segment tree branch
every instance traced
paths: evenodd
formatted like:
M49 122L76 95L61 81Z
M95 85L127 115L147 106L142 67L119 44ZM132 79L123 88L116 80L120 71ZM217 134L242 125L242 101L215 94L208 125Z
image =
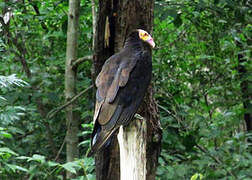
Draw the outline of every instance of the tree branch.
M180 119L172 113L167 109L159 104L158 103L158 107L165 111L166 112L170 115L175 119L176 119L179 124L181 125L181 127L185 129L185 127L182 123Z
M5 25L3 17L0 16L0 23L2 24L3 28L6 28L6 23Z
M56 115L56 113L57 113L68 106L69 105L73 103L75 101L81 96L85 93L92 88L93 88L93 85L90 86L84 90L80 92L80 93L75 96L69 101L57 108L52 110L48 113L46 117L47 119L51 119L52 117Z
M36 3L35 5L36 2L32 2L32 0L28 0L36 13L37 16L40 16L41 15L38 7ZM40 21L42 29L43 28L47 33L48 31L48 29L45 23L43 22L45 21Z
M86 92L94 86L92 85L90 86L86 89L84 90L80 93L71 99L70 101L58 108L57 107L55 111L53 110L50 112L49 112L47 116L48 118L50 113L51 113L51 117L50 118L54 116L56 113L64 108L68 105L75 101L78 97L85 93ZM59 156L61 153L66 142L66 136L65 136L62 144L58 152L57 153L56 157L55 157L54 161L57 161L59 157ZM67 125L67 129L69 129L70 123L70 121ZM77 98L75 99L73 98Z
M17 137L17 140L21 140L26 137L32 134L34 134L32 133L36 130L31 130L33 131L30 131L22 135Z
M59 1L55 3L54 4L56 8L57 6L67 0L61 0Z
M0 22L2 25L7 34L7 36L12 44L13 45L16 47L20 54L19 57L20 61L27 76L29 79L31 76L31 72L25 58L25 56L27 53L27 51L23 43L18 42L18 39L22 39L20 36L19 38L17 34L13 37L11 33L8 31L8 27L7 26L4 22L4 20L1 16L0 18Z
M66 142L66 136L65 136L62 144L58 152L57 153L56 157L55 157L54 161L57 161L60 154L61 153Z
M89 60L92 60L93 57L91 55L87 55L89 56L86 56L79 58L78 59L71 62L72 66L72 69L75 69L82 63Z

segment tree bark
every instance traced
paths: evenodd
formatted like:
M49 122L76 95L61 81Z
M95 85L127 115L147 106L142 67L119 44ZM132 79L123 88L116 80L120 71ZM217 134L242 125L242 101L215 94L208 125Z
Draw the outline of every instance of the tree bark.
M106 59L121 49L128 34L134 29L141 28L151 33L153 24L153 12L154 0L133 0L129 1L121 0L99 0L99 6L98 10L95 42L94 55L93 59L94 61L94 78L98 75ZM153 98L153 88L150 86L146 95L144 101L138 111L138 112L146 121L146 149L144 153L146 154L146 179L150 180L155 179L155 176L158 158L160 151L160 145L162 133L161 132L158 113L157 106ZM120 159L119 148L117 138L114 138L110 147L99 153L95 156L96 164L96 180L116 180L120 179ZM134 127L134 125L129 125L129 128ZM109 29L105 28L109 26ZM137 123L143 123L142 121ZM109 33L104 33L109 31Z
M252 114L250 110L251 106L252 106L250 100L251 102L252 96L252 92L250 91L249 90L249 83L250 83L247 77L249 76L249 72L248 74L246 67L243 65L246 61L243 54L239 53L241 54L238 54L238 63L239 61L238 68L239 74L241 82L240 88L241 88L242 97L243 105L245 111L244 115L244 119L246 124L246 128L247 132L251 132L252 130Z
M68 24L67 37L66 61L65 64L65 97L66 101L68 101L73 98L76 94L76 69L72 69L72 62L77 59L77 41L79 29L79 11L80 1L78 0L69 0ZM79 129L79 114L73 110L76 108L76 103L73 103L67 107L66 110L66 122L67 126L66 139L66 156L67 162L75 161L73 159L78 158L79 154L78 145L78 136L77 136ZM67 172L67 179L74 177L74 174Z

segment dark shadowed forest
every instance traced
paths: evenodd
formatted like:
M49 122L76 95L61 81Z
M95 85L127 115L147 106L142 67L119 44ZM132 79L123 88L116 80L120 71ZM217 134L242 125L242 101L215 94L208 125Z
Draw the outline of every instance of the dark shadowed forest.
M112 11L125 5L122 0L44 0L0 0L0 180L61 180L65 179L80 180L96 180L97 164L94 157L86 157L90 147L90 137L92 132L96 90L94 82L102 63L95 58L100 57L107 58L121 48L125 37L117 32L124 32L117 26L111 27L119 13ZM158 153L157 168L153 170L155 177L146 179L169 180L252 180L252 39L252 0L156 0L146 10L152 13L151 22L146 26L156 45L152 52L152 72L151 91L158 111L150 113L160 120L162 131L161 149ZM104 19L105 30L101 31L101 17L99 13L105 12L107 7L101 5L106 2L112 4L111 15ZM105 50L101 54L99 41L101 37L99 33L105 33L101 43ZM70 21L72 9L77 14L77 21ZM113 43L110 37L115 37Z

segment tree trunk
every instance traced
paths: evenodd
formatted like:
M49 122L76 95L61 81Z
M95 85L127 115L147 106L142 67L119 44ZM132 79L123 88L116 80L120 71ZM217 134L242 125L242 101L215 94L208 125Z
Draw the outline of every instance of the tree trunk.
M72 69L72 63L77 57L77 42L79 26L79 11L80 1L78 0L69 0L68 24L67 37L66 61L65 66L65 97L66 101L68 101L76 95L76 69ZM79 129L79 114L74 111L75 106L76 107L75 103L70 104L66 109L66 123L67 127L66 140L66 150L67 162L75 161L73 159L78 158L79 154L78 145L78 136L77 136ZM72 178L74 175L69 172L67 172L67 179Z
M241 82L241 86L240 84L241 89L243 105L245 111L244 115L244 119L246 124L246 128L247 132L251 132L252 130L252 112L250 111L251 105L252 107L250 100L251 102L252 96L252 92L250 91L249 90L249 83L250 83L247 77L249 76L249 72L248 74L246 67L243 65L246 61L243 54L239 53L241 54L238 54L238 62L239 60L238 69Z
M146 30L151 33L153 24L153 12L154 0L133 0L129 1L119 0L99 0L99 7L98 11L95 43L94 54L94 77L96 77L100 71L106 59L121 49L128 34L134 29L140 28ZM145 150L143 153L143 157L145 157L146 163L145 167L146 171L144 175L147 180L155 179L155 176L158 158L160 151L161 133L158 114L157 110L157 106L153 98L152 87L150 86L146 95L144 101L138 111L138 112L146 121L146 127L143 133L139 128L134 128L136 124L140 123L138 127L144 127L143 121L133 122L129 126L130 131L140 131L146 138ZM116 180L120 179L120 159L119 148L117 138L114 138L110 147L97 154L96 159L96 180ZM123 134L123 137L128 136L127 134Z

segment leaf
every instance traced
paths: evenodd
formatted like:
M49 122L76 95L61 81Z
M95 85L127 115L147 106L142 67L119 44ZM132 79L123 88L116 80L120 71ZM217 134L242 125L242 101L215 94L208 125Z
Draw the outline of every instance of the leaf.
M18 156L20 157L16 157L16 159L24 160L25 159L29 159L31 157L23 156Z
M91 174L88 174L87 176L88 180L95 180L96 179L95 175Z
M93 128L93 124L91 123L87 124L82 124L80 125L84 128L92 129Z
M87 145L89 145L90 141L91 140L86 140L82 141L82 142L78 144L78 146Z
M2 124L7 125L11 124L20 119L20 117L24 115L24 113L20 111L24 111L24 108L20 106L7 106L0 111L1 112L0 115L0 119Z
M198 178L199 174L197 173L193 175L190 180L196 180Z
M0 136L3 136L5 138L12 138L13 137L12 134L11 134L7 132L3 131L4 132L0 132Z
M0 100L6 101L6 99L4 97L0 96Z
M16 172L16 170L25 171L23 172L28 172L28 170L27 169L17 165L13 164L7 164L7 165L12 171Z
M84 131L80 133L81 136L88 135L89 135L93 132L91 131Z
M221 19L217 21L220 23L226 24L228 22L225 20Z
M9 85L24 86L29 86L27 85L29 84L24 81L16 77L16 74L13 74L9 76L1 76L0 74L0 87L8 87Z
M0 8L3 9L7 6L6 5L5 2L0 2Z
M203 178L203 175L202 174L198 174L200 175L200 180L204 179Z
M74 162L69 162L67 163L66 163L62 165L61 166L66 170L72 173L76 174L76 169L74 168L78 165Z
M4 148L0 148L0 155L3 154L7 154L5 153L11 154L16 156L19 155L7 147L2 147Z
M46 162L45 161L45 156L39 155L40 154L35 154L30 158L29 157L28 162L31 161L36 161L42 163Z
M197 180L199 176L199 180L202 180L203 179L203 175L199 173L197 173L193 175L190 180Z
M52 161L49 161L48 164L49 168L50 167L58 166L60 164Z

